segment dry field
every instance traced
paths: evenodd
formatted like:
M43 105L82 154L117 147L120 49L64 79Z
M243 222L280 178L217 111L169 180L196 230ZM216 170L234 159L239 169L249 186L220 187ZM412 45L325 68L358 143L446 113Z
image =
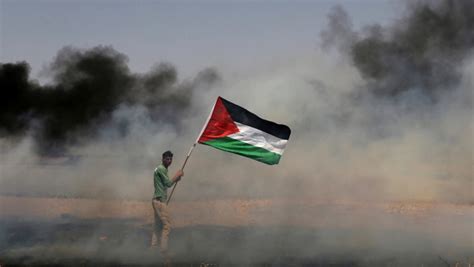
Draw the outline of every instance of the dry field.
M202 201L173 201L170 206L174 220L170 243L175 265L190 266L208 265L235 266L416 266L474 266L474 206L425 202L399 202L381 203L334 201L303 198L299 199L262 199L246 200L230 199ZM18 197L3 195L0 199L0 265L78 265L82 266L153 265L161 261L159 253L148 249L152 218L151 202L144 201Z

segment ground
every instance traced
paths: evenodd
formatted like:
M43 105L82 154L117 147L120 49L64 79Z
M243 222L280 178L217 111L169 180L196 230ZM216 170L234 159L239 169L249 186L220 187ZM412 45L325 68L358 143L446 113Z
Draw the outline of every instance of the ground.
M474 206L468 205L410 201L398 202L381 202L329 201L308 198L292 199L230 199L191 201L174 201L169 205L175 222L170 238L173 266L474 266L474 238L473 234ZM0 266L58 265L79 266L151 266L162 262L159 252L148 247L151 235L152 209L149 201L111 199L107 200L2 196L0 200Z

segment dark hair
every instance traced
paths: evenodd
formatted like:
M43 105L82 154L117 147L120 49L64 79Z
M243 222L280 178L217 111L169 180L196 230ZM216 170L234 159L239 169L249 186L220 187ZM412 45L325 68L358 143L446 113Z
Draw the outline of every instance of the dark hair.
M162 154L162 158L169 157L173 157L173 153L172 152L168 150L169 151L167 151Z

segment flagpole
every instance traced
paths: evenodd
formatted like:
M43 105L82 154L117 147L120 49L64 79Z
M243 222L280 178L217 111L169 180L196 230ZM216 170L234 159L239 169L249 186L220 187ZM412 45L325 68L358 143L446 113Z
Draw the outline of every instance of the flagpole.
M184 170L184 168L193 150L196 146L198 142L199 139L203 133L208 123L209 122L215 107L215 105L214 105L205 123L196 140L192 146L191 147L181 168L181 170ZM174 185L166 204L167 204L167 206L171 199L176 187L177 187L178 181L177 181Z

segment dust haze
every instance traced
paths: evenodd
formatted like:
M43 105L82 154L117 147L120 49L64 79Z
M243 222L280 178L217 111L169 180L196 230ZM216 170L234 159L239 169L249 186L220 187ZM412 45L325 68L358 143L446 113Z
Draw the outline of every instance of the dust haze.
M127 56L108 46L100 46L87 50L71 47L61 49L43 73L50 76L50 82L43 84L31 79L27 62L1 63L2 100L1 127L2 172L1 193L76 196L101 196L148 199L150 193L151 173L164 151L170 149L176 153L173 170L182 164L189 147L193 144L217 96L221 95L267 119L288 125L294 131L280 166L271 167L201 146L194 151L186 171L186 182L181 185L177 198L249 197L305 195L335 198L386 200L420 200L472 202L473 154L472 79L473 67L473 4L469 1L439 1L410 3L410 11L391 26L371 25L358 31L351 26L350 16L340 7L335 7L328 13L328 27L321 34L322 48L306 59L288 66L281 66L233 77L222 77L217 70L209 68L190 78L181 78L171 63L159 63L145 74L134 74L127 66Z
M174 172L180 167L203 125L217 96L221 96L269 120L288 125L293 132L279 165L269 166L204 146L196 146L185 170L185 176L173 196L173 201L232 199L291 198L364 202L373 204L391 201L425 201L439 203L474 204L473 186L474 120L473 116L474 60L474 3L468 0L452 1L410 1L400 18L389 25L369 25L361 29L354 29L349 13L337 6L329 11L327 28L320 34L320 46L308 56L283 66L269 66L258 71L229 76L213 68L206 69L192 77L181 77L171 63L159 63L147 73L134 73L127 67L127 57L108 45L88 49L66 47L59 51L45 71L50 81L42 84L30 77L28 62L4 63L0 66L1 102L0 125L0 193L8 195L78 197L86 198L148 200L152 194L152 174L164 151L171 150L176 154L169 172ZM378 222L392 220L374 212L349 219L363 221L365 233L371 236L372 248L379 244L380 253L389 253L398 244L384 245L383 240L398 240L400 247L404 240L419 240L412 245L427 243L408 234L383 233L371 228ZM464 234L472 217L467 217L452 240L462 252L472 250L472 244ZM276 224L310 210L296 209L287 213L275 211L271 216ZM328 230L318 236L326 241L321 249L329 254L338 244L330 242L338 235ZM349 218L331 217L332 211L320 211L312 216L328 216L329 221ZM360 245L358 236L353 244L341 249L351 252ZM426 226L443 236L450 229ZM313 253L309 246L297 252L304 256ZM439 246L440 251L449 247L449 242Z

